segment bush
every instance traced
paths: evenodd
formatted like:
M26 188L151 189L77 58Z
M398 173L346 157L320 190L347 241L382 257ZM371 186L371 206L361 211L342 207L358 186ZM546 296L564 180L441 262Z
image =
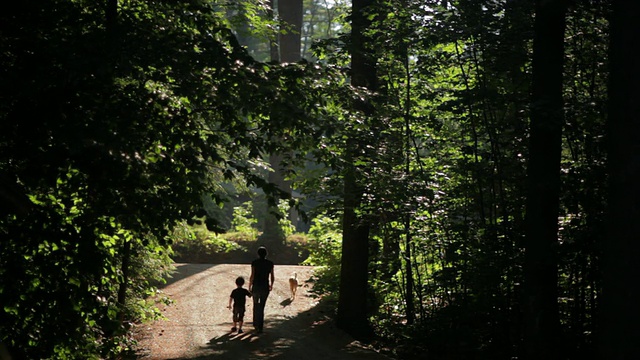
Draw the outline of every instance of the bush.
M189 225L184 221L177 224L173 231L171 238L173 243L171 247L174 253L173 259L178 262L213 263L215 258L220 254L228 253L232 251L241 250L246 250L236 242L227 240L224 236L210 231L203 225L193 224L195 225Z
M309 256L302 264L316 266L319 268L315 271L314 279L315 283L314 288L314 292L324 295L333 294L337 294L339 287L340 268L341 258L342 235L339 220L331 218L325 215L320 215L314 219L308 235L308 242L306 247L309 252Z
M259 233L256 227L258 220L253 215L253 202L249 201L239 206L234 207L233 216L231 227L232 232L238 234L242 234L243 239L249 240L256 240L259 234Z

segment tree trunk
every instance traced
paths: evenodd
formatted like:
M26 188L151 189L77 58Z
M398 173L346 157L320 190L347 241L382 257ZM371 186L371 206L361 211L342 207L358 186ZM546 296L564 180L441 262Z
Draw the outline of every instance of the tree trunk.
M347 140L345 160L347 167L344 177L344 205L341 271L337 318L337 325L352 335L356 339L367 340L373 335L367 316L368 259L369 225L364 217L356 215L356 210L361 205L362 189L359 183L355 162L360 144L352 138ZM375 69L375 60L366 49L367 38L364 34L370 23L364 13L365 9L373 4L375 0L354 0L352 4L351 65L351 82L354 87L364 87L375 91L377 80ZM356 105L367 116L373 116L373 110L370 103L364 102Z
M118 319L122 324L125 319L125 309L127 298L127 294L130 275L131 244L130 240L125 239L122 249L122 266L121 264L122 281L119 285L117 296L118 305L119 307Z
M280 61L284 63L291 62L298 62L301 58L301 34L303 15L303 0L278 0L278 10L279 16L284 24L286 32L279 35L280 53Z
M276 39L270 38L269 44L270 54L270 61L275 62L279 62L279 58L278 39ZM274 18L274 10L275 6L274 4L274 0L269 0L268 3L267 18L268 16L269 20L273 20Z
M271 43L271 51L272 61L278 61L283 63L296 62L301 59L301 32L303 12L303 4L302 0L278 0L277 4L279 17L285 25L284 26L286 33L278 35L278 45ZM279 226L277 218L272 213L278 209L267 205L268 210L266 216L264 230L261 239L269 247L276 248L285 242L284 236ZM269 182L273 184L278 188L286 193L291 194L291 183L285 179L285 170L282 162L283 158L283 154L270 154L269 161L273 171L269 173ZM273 7L273 0L271 4Z
M121 269L122 279L119 285L117 296L118 310L117 319L122 324L125 319L125 309L127 301L127 295L129 284L130 276L131 248L131 244L130 240L125 239L121 251ZM105 60L110 62L109 69L111 71L115 70L117 58L118 44L117 30L118 18L118 0L107 0L106 4L105 13L106 24L110 57Z
M337 320L337 325L357 339L366 341L371 335L371 329L368 321L367 306L368 268L368 250L369 228L364 219L358 217L355 212L360 203L361 191L358 187L355 168L351 167L344 176L344 197L343 232L341 268ZM353 162L353 149L347 149L348 153L345 160ZM351 147L356 147L352 143Z
M559 321L557 297L558 268L557 257L560 169L562 130L564 120L563 111L562 83L564 48L564 37L566 4L562 1L537 0L534 30L532 96L530 134L530 151L528 167L528 190L526 206L525 250L524 269L524 322L523 327L524 359L559 359Z
M415 321L414 284L412 245L411 222L413 215L413 209L408 205L405 216L405 261L406 283L406 319L408 325L412 325ZM411 156L413 148L412 144L411 125L411 82L410 61L408 53L408 48L405 48L405 56L404 61L406 81L406 87L405 112L404 116L405 120L405 175L407 179L411 179ZM411 204L411 201L406 201L407 204Z
M408 325L412 325L415 321L414 285L413 264L411 245L412 247L411 230L411 214L409 213L405 215L405 262L406 284L406 319Z
M105 12L106 26L111 35L113 32L113 28L116 24L118 13L118 0L107 0L106 3Z
M640 271L640 142L637 137L640 132L640 121L638 117L640 113L640 61L635 51L640 45L640 24L636 16L640 11L640 3L636 1L616 0L613 4L613 15L611 24L609 104L608 132L609 150L608 160L609 172L608 235L602 244L603 254L603 282L600 345L601 359L640 359L640 326L640 289L637 285L637 275Z

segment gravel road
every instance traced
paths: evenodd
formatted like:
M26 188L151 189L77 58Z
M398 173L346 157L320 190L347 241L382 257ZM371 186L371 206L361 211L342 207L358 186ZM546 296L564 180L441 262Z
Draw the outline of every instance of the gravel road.
M333 359L388 359L384 356L366 348L335 327L328 315L332 308L309 294L311 284L306 282L313 273L313 267L284 265L275 267L276 284L267 301L264 333L259 334L254 331L252 325L252 302L248 299L243 334L232 333L231 311L227 307L230 293L235 287L234 281L237 276L244 276L248 284L250 264L177 264L177 271L162 292L175 301L171 306L161 308L167 319L141 325L137 330L140 339L138 353L141 360L215 359L219 360L284 359L326 360ZM295 300L290 299L288 279L295 271L298 275L300 286Z

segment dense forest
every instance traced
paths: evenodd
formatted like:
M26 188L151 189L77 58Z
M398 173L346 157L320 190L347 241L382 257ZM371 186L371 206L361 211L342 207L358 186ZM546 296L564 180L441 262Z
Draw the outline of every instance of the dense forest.
M396 358L456 359L640 359L640 290L634 279L640 270L640 132L640 62L634 51L640 47L640 2L620 0L331 0L181 0L32 0L7 3L0 13L0 354L18 359L115 359L134 351L131 325L158 317L154 301L165 301L157 289L170 270L173 252L179 242L194 235L191 225L199 223L211 234L246 232L275 250L286 247L293 232L307 237L308 263L321 266L318 290L335 299L335 323L357 339L391 349ZM213 251L226 252L224 239Z

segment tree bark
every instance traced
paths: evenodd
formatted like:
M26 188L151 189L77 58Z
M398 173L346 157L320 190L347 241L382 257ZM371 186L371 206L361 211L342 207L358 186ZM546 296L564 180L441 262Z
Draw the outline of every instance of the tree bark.
M368 321L367 306L369 225L363 216L358 216L356 211L361 203L362 191L355 162L360 146L354 138L347 139L345 161L347 165L344 177L344 204L341 270L337 318L337 325L357 339L368 340L372 335L372 330ZM364 87L370 90L376 90L377 78L375 68L375 59L366 48L367 38L364 34L371 22L365 14L366 9L373 4L375 0L354 0L352 4L351 63L351 82L354 87ZM373 116L373 107L366 101L355 105L366 116Z
M408 325L412 325L415 321L414 283L412 245L411 222L413 215L413 209L407 207L405 217L405 255L406 291L406 319ZM408 53L408 48L405 48L405 57L404 61L406 80L406 87L405 112L404 116L405 122L405 176L411 180L411 156L413 148L412 146L411 123L411 82L410 61ZM407 201L408 205L412 201Z
M130 278L131 248L131 241L124 238L124 242L121 249L121 272L122 276L117 293L118 313L117 318L122 325L125 320L125 311ZM106 60L109 64L109 71L115 71L117 59L118 45L117 27L118 21L118 0L107 0L106 5L105 14L109 55L110 55Z
M638 117L640 113L640 61L635 51L640 45L640 24L636 16L640 11L640 3L636 1L616 0L613 3L613 14L611 24L610 51L609 114L608 123L608 161L609 175L608 236L602 242L603 256L602 270L603 274L600 346L600 359L640 359L640 326L640 289L637 285L636 277L640 272L640 144L638 137L640 133L640 121Z
M359 340L368 340L372 334L368 320L367 307L368 267L368 256L369 226L356 214L356 210L360 204L360 198L362 193L357 184L355 169L351 168L346 173L344 177L344 210L342 228L343 233L340 282L337 318L337 326ZM347 149L346 161L353 163L353 149Z
M279 56L278 39L272 38L271 37L269 42L270 56L270 61L275 62L279 62ZM274 0L269 0L268 3L267 18L268 16L269 20L273 20L274 18L274 8L275 10Z
M303 13L303 4L302 0L277 0L278 14L284 25L286 33L278 35L278 45L271 43L271 51L272 61L286 63L299 61L301 58L301 32ZM278 224L278 219L270 212L278 210L267 205L267 211L262 239L268 247L277 247L285 243L284 236ZM285 193L292 194L291 183L285 179L285 170L282 162L284 158L283 154L271 154L269 157L269 162L273 170L268 177L269 182L273 184ZM293 223L292 210L288 214ZM273 0L270 5L273 6Z
M562 84L566 3L562 1L537 0L535 7L536 13L534 27L532 93L530 135L530 151L528 167L528 190L526 206L525 250L524 269L524 299L523 350L525 359L559 359L559 321L557 297L558 270L557 255L562 127L564 122L563 107Z
M113 32L113 28L115 25L117 21L118 13L118 1L116 0L107 0L105 10L106 26L109 32L111 33Z
M279 38L280 48L280 61L284 63L291 62L298 62L301 58L301 34L303 15L303 0L278 0L278 10L279 16L284 24L286 32L280 33Z
M118 320L123 323L125 319L125 310L127 299L127 293L129 285L130 271L131 249L131 241L126 239L125 238L122 248L122 262L121 266L122 280L119 286L117 296L117 300L119 308L118 316Z

